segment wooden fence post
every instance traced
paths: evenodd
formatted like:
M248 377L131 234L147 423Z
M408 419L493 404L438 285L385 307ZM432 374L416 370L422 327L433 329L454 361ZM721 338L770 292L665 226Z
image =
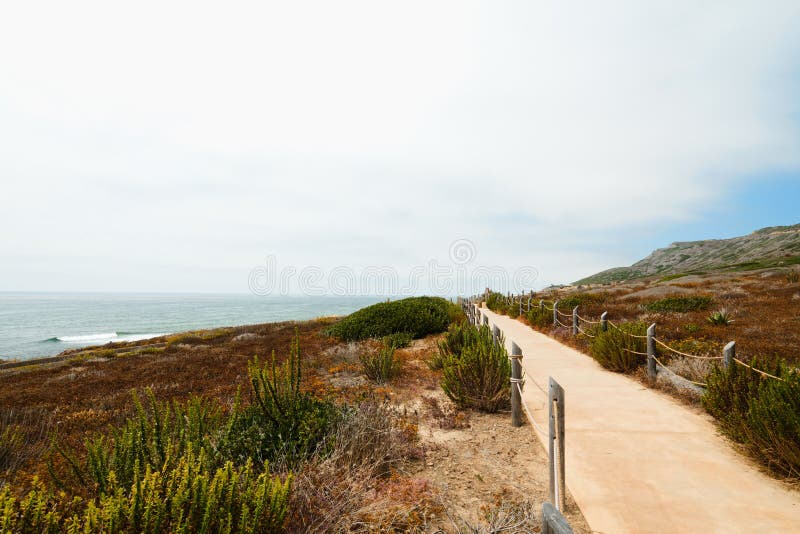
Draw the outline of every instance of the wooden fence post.
M549 383L549 451L550 483L550 499L559 511L564 510L565 502L565 414L564 389L550 376Z
M500 340L500 329L495 325L493 325L492 330L492 337L494 345L496 346L499 344Z
M578 306L573 307L572 316L572 335L577 336L579 331L578 328Z
M545 310L545 306L544 301L543 299L540 299L539 304L539 312L543 314Z
M600 321L601 331L605 332L606 331L608 330L608 327L607 312L603 312L600 317Z
M729 368L733 364L733 360L736 354L736 346L735 341L731 341L724 347L723 352L723 360L724 368Z
M511 343L511 394L512 426L517 427L522 426L522 408L521 401L522 374L521 361L522 355L521 348L514 342Z
M555 329L558 325L558 300L555 300L553 306L553 326Z
M654 323L648 327L647 332L647 374L649 379L655 380L657 375L657 368L655 358L656 351L655 340L654 341L656 325Z
M522 297L520 297L519 302L519 314L517 315L522 316L523 314L523 301Z

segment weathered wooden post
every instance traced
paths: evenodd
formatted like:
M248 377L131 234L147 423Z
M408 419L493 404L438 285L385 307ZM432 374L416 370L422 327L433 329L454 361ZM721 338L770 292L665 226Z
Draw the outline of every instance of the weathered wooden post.
M527 301L526 312L529 312L531 308L532 297L532 293L531 291L531 296L528 297Z
M608 329L608 322L607 317L608 313L607 312L603 312L600 317L600 323L601 331L606 332Z
M484 312L483 317L483 324L487 326L487 327L489 326L489 322L488 315L487 316Z
M735 341L731 341L724 347L723 352L723 363L725 369L729 368L733 364L733 360L736 354L736 346Z
M542 521L541 534L573 534L573 530L564 516L549 502L544 502L542 508Z
M565 417L564 389L550 376L549 381L549 435L550 499L559 511L564 510L565 504Z
M512 421L512 426L517 427L522 426L522 401L521 397L522 377L521 359L522 355L521 348L514 342L511 343L511 397Z
M544 301L543 299L540 299L539 304L539 310L541 314L543 314L545 310L545 306Z
M495 325L493 325L492 330L492 337L494 345L496 346L499 344L500 336L500 329Z
M577 336L579 331L578 328L578 306L573 307L572 316L572 335Z
M657 370L655 358L656 351L655 338L654 340L655 334L656 324L654 323L648 327L647 332L647 374L649 379L655 380L657 375Z
M554 328L558 326L558 300L555 300L553 306L553 326Z
M521 316L523 315L523 300L520 296L519 303L519 311L518 315Z

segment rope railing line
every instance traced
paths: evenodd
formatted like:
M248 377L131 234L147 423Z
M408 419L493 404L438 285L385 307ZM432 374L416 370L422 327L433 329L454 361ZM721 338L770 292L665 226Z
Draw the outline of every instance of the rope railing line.
M775 379L780 381L784 381L784 379L766 372L756 368L742 361L737 358L732 358L735 362L756 372L764 376Z
M572 313L565 313L560 310L556 309L556 312L560 315L564 317L572 317Z
M659 366L668 371L674 375L695 385L700 386L706 388L708 387L706 383L698 382L689 379L677 373L665 365L653 355L653 359Z
M596 321L588 319L585 318L577 314L576 315L579 320L580 320L590 324L599 324L602 322L600 321Z
M591 338L596 338L596 335L591 334L585 331L579 326L577 328L580 333L587 336Z
M701 356L689 354L685 353L673 348L659 339L654 337L654 341L661 346L681 356L694 359L707 360L722 360L724 356Z
M533 428L544 436L547 436L547 434L538 424L535 420L532 414L527 405L527 403L522 400L522 390L518 382L516 386L519 392L522 407L526 414Z
M623 351L638 355L645 356L647 357L649 355L645 352L640 352L632 350L626 348L622 348Z
M559 325L566 328L572 328L572 326L571 325L567 325L561 322L560 320L556 319L555 322Z
M630 337L640 339L647 339L647 335L638 335L629 333L622 330L619 326L615 324L610 321L607 321L610 326L611 326L622 333Z

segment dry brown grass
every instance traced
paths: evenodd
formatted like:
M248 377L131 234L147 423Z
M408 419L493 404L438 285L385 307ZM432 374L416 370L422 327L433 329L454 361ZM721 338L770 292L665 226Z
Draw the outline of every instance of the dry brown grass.
M600 297L579 306L581 316L596 319L606 310L611 322L639 321L657 324L657 336L667 341L676 341L691 337L717 343L720 347L735 339L738 354L748 358L758 356L769 361L783 359L794 364L800 363L800 298L794 298L800 289L797 284L786 281L789 271L771 270L742 273L698 275L688 282L686 277L661 283L658 278L619 284L554 292L541 298L562 298L588 292ZM713 300L710 310L680 313L649 313L643 306L653 301L671 295L687 296L710 295ZM710 324L707 319L711 311L725 308L731 314L733 322L727 326ZM576 343L569 341L571 337L565 329L559 329L555 334L572 345L581 347L580 340Z

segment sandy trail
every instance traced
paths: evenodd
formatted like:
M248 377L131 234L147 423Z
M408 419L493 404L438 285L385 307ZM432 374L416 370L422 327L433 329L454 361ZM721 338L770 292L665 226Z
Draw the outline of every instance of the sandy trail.
M593 359L542 334L514 319L481 309L504 334L509 348L512 340L522 348L524 373L528 383L522 396L537 422L546 429L545 397L532 381L547 389L548 377L553 376L565 389L566 436L566 485L593 531L605 533L640 532L800 532L800 493L762 473L718 434L710 416L692 411L664 394L648 388L625 376L603 370Z

